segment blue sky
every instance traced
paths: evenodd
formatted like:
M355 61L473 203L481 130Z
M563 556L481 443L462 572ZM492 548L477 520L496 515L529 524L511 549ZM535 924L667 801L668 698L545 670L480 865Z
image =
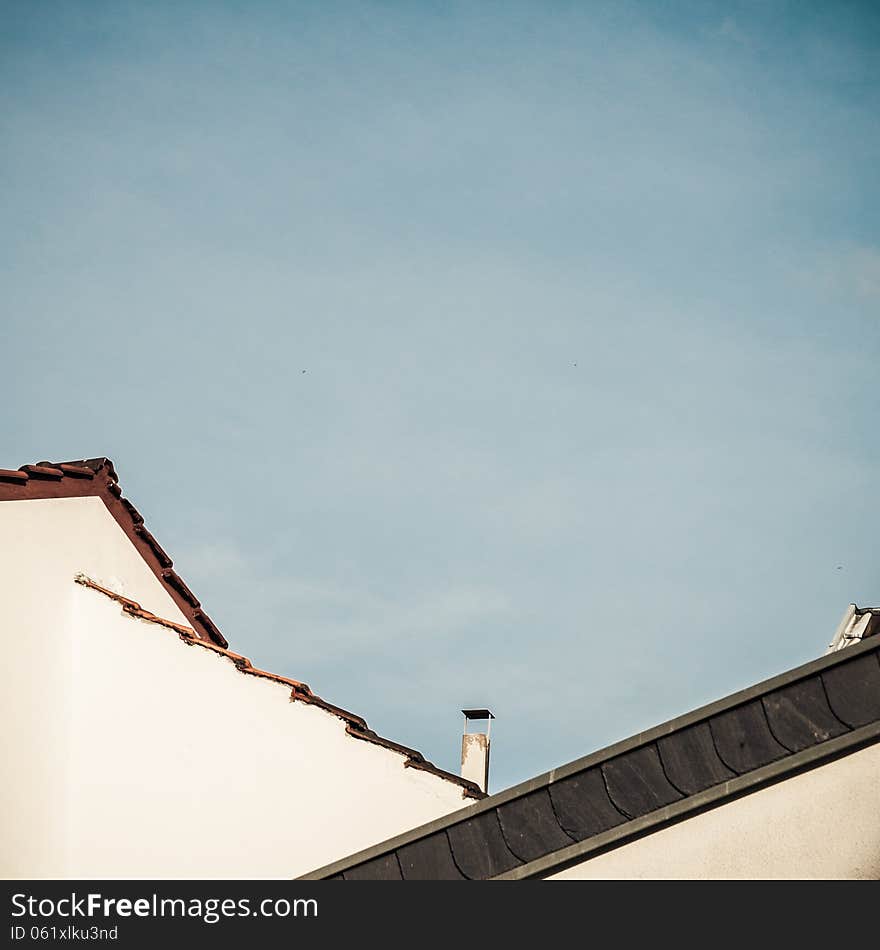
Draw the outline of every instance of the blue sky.
M235 648L366 717L372 726L456 770L461 707L493 707L493 788L497 790L820 654L848 602L880 604L880 568L876 559L880 309L880 9L869 3L177 3L5 3L0 52L4 413L0 465L108 454L118 465L123 487Z

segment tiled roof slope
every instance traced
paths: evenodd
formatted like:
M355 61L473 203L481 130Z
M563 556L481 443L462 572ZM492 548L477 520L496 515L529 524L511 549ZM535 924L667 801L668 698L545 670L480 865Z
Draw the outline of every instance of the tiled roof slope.
M383 880L418 879L537 879L676 821L880 740L880 635L880 617L875 617L867 637L857 645L821 658L496 795L456 813L304 876L308 879Z
M72 462L54 463L44 461L15 470L0 469L0 501L96 496L100 498L146 563L161 582L200 638L226 648L229 644L201 607L199 600L174 570L172 560L146 528L143 517L123 495L113 463L108 458L94 458Z
M149 613L134 601L108 590L81 576L77 581L119 601L126 613L177 631L183 640L212 648L230 658L242 672L275 680L291 687L291 701L300 701L315 705L342 719L350 736L379 745L403 756L405 766L429 772L462 787L463 796L479 800L487 797L475 784L435 766L419 752L382 737L370 729L363 718L324 700L303 683L255 668L247 658L229 651L226 639L202 609L200 602L172 567L171 559L144 525L144 519L130 501L123 497L113 463L104 457L63 463L41 462L14 470L0 469L0 501L96 496L100 498L152 571L157 576L189 622L192 628L184 627Z

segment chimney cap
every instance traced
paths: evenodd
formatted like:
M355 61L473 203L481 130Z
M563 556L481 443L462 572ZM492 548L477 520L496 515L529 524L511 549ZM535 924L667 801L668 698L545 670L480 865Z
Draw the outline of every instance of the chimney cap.
M496 717L487 709L463 709L462 712L466 719L471 720L480 720L493 719Z

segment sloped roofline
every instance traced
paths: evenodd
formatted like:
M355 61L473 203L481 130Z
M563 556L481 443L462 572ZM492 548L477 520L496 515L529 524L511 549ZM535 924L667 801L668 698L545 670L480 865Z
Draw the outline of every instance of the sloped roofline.
M81 577L77 581L115 599L122 605L125 612L176 630L181 637L191 643L195 641L227 656L242 671L272 679L291 687L291 700L315 705L345 721L347 735L378 745L404 756L405 766L425 771L461 787L463 796L479 800L487 797L474 783L437 767L417 751L380 736L370 729L363 718L324 700L303 683L253 667L249 659L230 651L227 640L203 609L199 600L173 568L173 561L145 526L143 517L129 500L123 497L115 467L109 458L100 457L60 463L44 461L23 466L16 470L0 469L0 501L12 501L91 497L99 497L126 536L189 622L189 628L155 616L133 601Z
M880 616L875 616L861 643L824 656L635 735L489 797L477 803L301 876L300 880L343 879L538 879L690 816L880 741Z
M111 460L102 457L61 463L41 462L34 465L25 465L17 470L0 470L0 501L88 497L99 497L119 526L186 618L198 637L225 649L229 643L202 608L199 600L173 568L173 561L145 526L143 517L130 501L123 497L116 470Z

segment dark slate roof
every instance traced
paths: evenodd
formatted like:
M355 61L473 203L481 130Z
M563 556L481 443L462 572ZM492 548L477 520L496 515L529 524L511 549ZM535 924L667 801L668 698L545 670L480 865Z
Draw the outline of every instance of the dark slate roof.
M200 602L173 567L173 561L145 526L143 517L122 492L113 462L105 457L66 462L41 461L34 465L25 465L16 470L0 469L0 502L85 497L97 497L102 501L147 565L163 585L190 624L189 629L155 616L135 602L105 589L82 577L78 581L117 600L128 614L173 628L189 643L191 638L229 657L242 672L267 678L291 686L290 700L318 706L344 720L348 736L382 746L403 756L405 767L425 771L461 787L463 797L480 800L486 797L476 784L437 767L419 752L381 736L371 729L363 718L323 699L304 683L255 668L249 659L228 650L228 642L203 609Z
M500 793L429 824L305 875L303 879L387 880L414 879L517 879L542 877L667 825L880 740L880 635L880 616L876 616L861 643L828 655Z

